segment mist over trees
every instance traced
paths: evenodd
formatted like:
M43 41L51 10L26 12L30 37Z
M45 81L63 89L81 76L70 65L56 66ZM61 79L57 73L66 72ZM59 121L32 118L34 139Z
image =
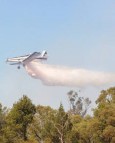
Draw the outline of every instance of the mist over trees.
M93 116L87 115L87 112L90 107L91 102L89 98L80 97L79 93L75 91L71 90L67 93L69 99L70 109L67 111L65 111L63 105L60 103L59 109L53 109L49 106L45 106L39 105L35 106L29 98L25 95L21 98L15 103L13 105L11 109L8 109L1 104L0 105L0 143L114 143L115 141L115 87L112 87L106 90L102 90L96 102L97 106L93 111Z

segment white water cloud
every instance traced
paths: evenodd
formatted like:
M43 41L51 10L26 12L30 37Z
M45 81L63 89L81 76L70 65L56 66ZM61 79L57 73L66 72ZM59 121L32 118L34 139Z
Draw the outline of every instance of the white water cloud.
M35 62L28 63L25 67L26 70L29 75L33 77L41 80L44 84L54 86L68 86L81 87L90 86L88 85L95 86L106 85L110 84L115 83L115 74L113 73L98 72L94 71L87 70L85 69L69 68L58 66L44 64L37 62L33 61Z

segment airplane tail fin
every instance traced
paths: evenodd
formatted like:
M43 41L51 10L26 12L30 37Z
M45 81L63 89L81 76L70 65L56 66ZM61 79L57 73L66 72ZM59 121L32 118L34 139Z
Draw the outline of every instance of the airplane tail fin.
M42 50L41 57L43 57L47 55L47 52L44 50L43 52Z

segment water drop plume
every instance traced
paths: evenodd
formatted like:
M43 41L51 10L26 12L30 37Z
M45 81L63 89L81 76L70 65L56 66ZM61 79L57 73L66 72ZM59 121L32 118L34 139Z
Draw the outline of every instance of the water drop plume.
M25 68L28 74L34 78L39 79L45 84L47 85L56 86L68 86L83 87L91 85L92 86L97 86L110 84L115 83L115 74L113 73L109 73L93 71L88 70L84 69L70 68L59 66L57 66L45 64L38 62L33 61L25 65Z

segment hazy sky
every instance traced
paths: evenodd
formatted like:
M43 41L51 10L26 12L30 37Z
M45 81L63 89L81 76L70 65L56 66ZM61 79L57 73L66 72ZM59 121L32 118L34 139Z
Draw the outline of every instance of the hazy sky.
M49 105L54 108L58 108L61 101L66 109L70 106L69 105L67 95L66 95L69 90L73 89L77 91L78 88L69 87L53 86L46 86L42 84L40 80L36 80L30 77L22 67L20 71L15 66L11 66L5 63L6 58L16 56L27 54L32 52L37 51L47 50L49 57L47 63L55 65L62 65L68 67L82 68L96 71L111 72L115 72L115 7L115 0L98 0L94 1L90 0L47 0L17 0L19 1L11 0L0 0L0 71L0 101L4 106L11 107L14 102L21 98L23 94L27 95L35 104ZM93 102L98 98L99 93L104 87L88 87L81 90L81 96L86 96L90 98Z

